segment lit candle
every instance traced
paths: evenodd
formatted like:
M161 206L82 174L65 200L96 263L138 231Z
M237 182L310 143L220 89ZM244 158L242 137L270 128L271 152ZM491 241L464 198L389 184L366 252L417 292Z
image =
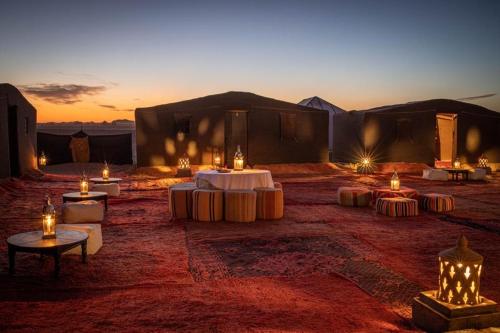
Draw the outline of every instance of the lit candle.
M110 171L108 166L107 163L108 162L105 162L104 167L102 172L102 176L103 180L108 180L109 178Z

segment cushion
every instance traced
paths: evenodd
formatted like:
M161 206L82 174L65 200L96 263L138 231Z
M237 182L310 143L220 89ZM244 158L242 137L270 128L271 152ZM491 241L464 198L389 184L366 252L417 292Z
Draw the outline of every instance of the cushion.
M174 186L169 188L169 210L173 219L185 219L192 218L192 213L193 201L192 203L193 192L196 188L192 186Z
M372 199L372 191L366 188L362 187L340 187L337 192L338 196L338 201L341 206L350 206L357 207L368 206Z
M256 196L256 219L268 220L281 219L284 214L284 204L283 191L279 186L274 188L255 188Z
M105 192L109 195L107 196L112 196L116 197L120 195L120 187L118 183L104 183L100 184L93 184L92 186L92 190L94 191Z
M104 209L103 205L93 200L85 200L87 201L71 202L67 202L63 204L62 209L62 215L64 223L74 223L97 222L101 222L104 217Z
M193 219L197 221L214 222L223 220L223 208L224 192L220 190L197 189L193 191L193 212L192 210Z
M68 230L86 232L89 236L87 240L87 254L92 255L98 252L98 251L103 245L102 239L101 226L100 224L60 224L55 227L59 230ZM63 254L81 254L81 247L79 246L67 251Z
M418 215L418 202L417 200L401 197L396 197L392 198L378 198L376 202L376 208L377 212L384 215L393 217L416 216Z
M487 174L487 170L483 168L474 168L469 174L469 179L472 180L483 180L485 179Z
M424 194L420 195L419 200L419 207L427 211L438 212L448 212L454 210L454 198L450 195L434 193L430 193L428 194Z
M256 217L256 192L252 190L229 190L224 192L225 206L225 220L232 222L251 222L255 221Z
M422 178L430 180L436 180L447 181L448 179L448 172L444 170L430 168L428 169L424 169Z

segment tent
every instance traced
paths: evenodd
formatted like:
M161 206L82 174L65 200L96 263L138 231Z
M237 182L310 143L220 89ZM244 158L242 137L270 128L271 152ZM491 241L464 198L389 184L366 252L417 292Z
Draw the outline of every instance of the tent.
M324 162L328 160L328 112L273 99L245 92L228 92L185 101L146 108L140 108L135 111L137 151L137 166L176 165L179 157L187 153L193 164L211 164L216 151L221 155L223 163L232 166L232 158L238 144L249 164L293 163L308 162Z

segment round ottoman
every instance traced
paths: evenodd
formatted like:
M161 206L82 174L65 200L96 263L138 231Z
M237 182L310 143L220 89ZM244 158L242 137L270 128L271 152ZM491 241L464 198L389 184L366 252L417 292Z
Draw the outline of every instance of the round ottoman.
M388 216L393 217L397 217L418 216L418 202L417 200L401 197L396 197L394 198L378 198L376 202L376 209L378 213Z
M455 206L454 202L454 198L450 195L435 193L431 193L425 194L420 195L419 200L420 208L427 211L436 212L449 212L454 210Z
M96 201L92 200L84 200L86 201L72 202L67 202L63 204L62 209L62 216L64 223L68 224L71 223L80 223L97 222L101 222L104 218L104 209L103 205Z
M224 192L220 190L196 189L192 192L193 202L193 212L192 210L193 219L197 221L211 222L215 222L223 220L223 208Z
M256 199L257 195L255 191L251 190L229 190L224 192L225 206L225 220L232 222L251 222L255 221L256 217Z
M361 187L340 187L337 192L338 196L338 201L341 206L351 206L355 207L368 206L372 199L372 193L369 189Z
M193 192L196 188L193 186L180 186L171 186L169 189L169 208L171 215L171 219L185 219L192 218L192 210L193 204L192 202Z
M284 212L284 203L283 192L281 188L274 187L276 188L255 188L256 196L256 219L269 220L282 219Z

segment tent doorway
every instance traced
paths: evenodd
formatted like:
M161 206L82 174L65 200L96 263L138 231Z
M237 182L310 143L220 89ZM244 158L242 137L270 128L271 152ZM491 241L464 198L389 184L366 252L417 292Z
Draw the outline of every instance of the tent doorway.
M20 177L19 147L18 138L18 126L17 111L17 107L11 106L8 110L8 122L9 144L9 150L10 172L10 177Z
M457 114L447 114L441 113L436 115L436 159L441 162L451 162L455 159L456 155L457 148Z
M248 132L247 119L247 111L243 110L233 110L231 111L227 111L225 115L225 147L224 151L225 161L228 167L233 167L233 157L236 151L238 145L240 145L241 150L248 162L248 157L247 136Z

